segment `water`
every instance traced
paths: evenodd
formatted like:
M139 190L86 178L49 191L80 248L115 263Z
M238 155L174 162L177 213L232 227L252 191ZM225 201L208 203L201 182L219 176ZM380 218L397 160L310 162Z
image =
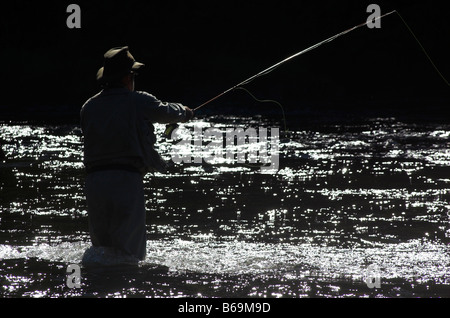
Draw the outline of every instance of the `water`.
M173 166L168 174L149 175L145 178L147 205L147 258L137 267L81 268L81 288L69 289L66 284L68 264L79 264L89 241L85 198L83 190L82 141L80 129L75 125L0 124L0 133L6 158L0 166L0 296L5 297L360 297L450 297L450 211L450 124L403 122L395 118L369 118L359 121L321 122L289 126L290 131L282 133L279 150L280 169L275 173L261 173L257 167L239 164L182 164ZM186 129L209 126L222 127L273 126L277 124L264 119L228 117L210 117L206 122L197 120L185 125ZM163 125L157 125L160 152L168 160L175 142L162 139ZM366 282L371 266L376 266L380 288L370 288ZM196 153L196 148L187 147L181 151Z

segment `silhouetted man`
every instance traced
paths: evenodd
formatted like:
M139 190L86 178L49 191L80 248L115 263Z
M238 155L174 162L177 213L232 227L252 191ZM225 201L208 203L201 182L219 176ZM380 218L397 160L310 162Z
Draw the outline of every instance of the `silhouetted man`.
M185 122L193 118L193 110L180 104L162 102L149 93L134 90L134 81L136 73L145 65L135 61L126 46L109 50L104 56L104 66L97 72L97 79L103 87L101 92L89 99L81 108L81 126L84 137L84 163L87 171L86 184L86 193L90 234L93 248L87 250L83 258L83 263L96 262L102 256L107 256L117 260L134 263L144 259L146 254L146 217L143 184L143 176L150 171L164 171L166 165L154 148L156 140L153 123L167 123Z

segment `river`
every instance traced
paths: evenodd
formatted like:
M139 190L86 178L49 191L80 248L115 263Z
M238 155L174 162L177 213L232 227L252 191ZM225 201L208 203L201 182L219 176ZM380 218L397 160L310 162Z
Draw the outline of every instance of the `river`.
M148 243L146 259L136 267L85 268L79 264L84 251L90 246L84 190L84 172L82 162L82 135L78 126L72 124L0 123L0 134L5 157L0 163L0 297L289 297L450 297L450 125L444 123L405 121L394 118L365 118L360 120L337 122L317 122L307 125L290 125L288 132L278 125L280 136L275 149L279 163L274 171L261 171L260 166L238 162L175 162L167 174L146 175L145 180ZM212 116L206 120L195 120L182 126L187 133L211 127L222 129L229 127L275 127L276 123L263 119ZM163 138L164 125L156 125L159 151L166 160L171 160L174 149L189 156L202 156L194 146ZM80 288L69 288L67 267L71 264L80 265ZM229 145L229 149L240 151L238 146Z

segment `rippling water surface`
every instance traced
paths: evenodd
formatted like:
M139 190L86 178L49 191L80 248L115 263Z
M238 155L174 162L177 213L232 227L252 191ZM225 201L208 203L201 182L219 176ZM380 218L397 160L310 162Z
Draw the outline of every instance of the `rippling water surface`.
M85 198L83 190L82 137L77 125L0 124L0 134L5 158L0 165L0 296L51 297L85 296L104 297L140 296L161 297L418 297L450 297L450 211L450 124L400 122L394 118L375 118L353 122L308 124L281 133L279 148L279 170L273 173L261 173L257 167L243 164L214 164L185 163L172 166L169 173L145 176L148 239L146 260L136 268L124 267L81 269L81 288L69 289L66 284L68 264L78 264L89 243ZM275 123L244 118L217 117L202 121L194 121L183 127L189 131L199 127L272 127ZM168 161L176 143L161 137L164 126L158 124L159 150ZM375 267L381 286L370 289L365 279L374 276L367 269ZM185 146L180 150L195 155L196 148Z

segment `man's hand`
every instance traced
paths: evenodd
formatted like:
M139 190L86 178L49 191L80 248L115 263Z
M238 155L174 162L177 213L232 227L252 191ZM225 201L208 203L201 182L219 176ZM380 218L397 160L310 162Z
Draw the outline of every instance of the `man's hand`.
M188 107L185 106L186 116L184 121L182 122L187 122L192 119L194 115L194 111Z

